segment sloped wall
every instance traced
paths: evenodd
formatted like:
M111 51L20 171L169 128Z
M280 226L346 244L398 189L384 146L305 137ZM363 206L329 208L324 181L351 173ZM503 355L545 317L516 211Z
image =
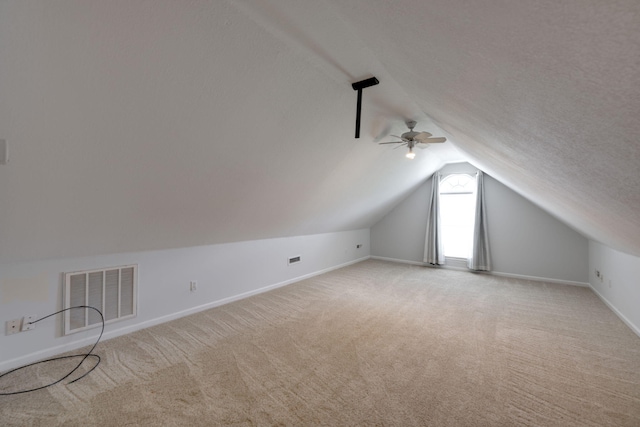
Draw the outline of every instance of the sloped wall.
M500 274L532 277L563 282L586 284L588 280L588 239L496 180L485 174L485 184L490 247L494 273ZM429 179L381 220L371 228L371 254L374 256L421 263L423 259L426 215L431 184ZM448 165L441 170L445 173L475 172L475 168L467 163Z
M284 238L269 239L159 251L140 252L5 265L0 265L0 319L3 325L6 321L33 314L41 317L62 308L62 273L138 263L138 317L106 326L104 339L114 337L303 279L369 257L369 228L360 230ZM61 336L62 324L60 315L38 323L35 330L11 335L0 334L0 371L23 365L27 363L94 343L99 331L95 329L67 336ZM301 263L288 265L288 257L301 256ZM197 292L190 292L189 283L194 280L198 282Z

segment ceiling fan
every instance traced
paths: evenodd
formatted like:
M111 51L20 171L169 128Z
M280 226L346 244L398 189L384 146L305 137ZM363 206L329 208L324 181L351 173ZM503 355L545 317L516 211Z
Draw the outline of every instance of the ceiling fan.
M382 142L378 144L401 144L397 148L401 146L408 146L409 151L406 155L407 158L411 159L415 158L415 152L412 151L415 146L423 149L429 146L426 144L437 143L442 143L446 141L446 137L432 137L432 134L427 132L417 132L413 130L417 123L416 121L410 120L405 122L410 132L404 132L401 136L391 135L393 137L398 138L402 141Z

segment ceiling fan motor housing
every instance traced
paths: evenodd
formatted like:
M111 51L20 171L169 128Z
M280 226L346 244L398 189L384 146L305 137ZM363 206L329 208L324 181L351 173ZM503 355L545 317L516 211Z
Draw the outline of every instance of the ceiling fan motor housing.
M402 134L402 138L410 140L413 140L414 137L420 133L420 132L411 131Z

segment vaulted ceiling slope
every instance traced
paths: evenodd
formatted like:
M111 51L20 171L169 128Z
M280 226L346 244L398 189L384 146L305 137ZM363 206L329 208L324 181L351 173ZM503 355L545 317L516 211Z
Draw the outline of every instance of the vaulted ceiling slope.
M634 255L640 255L640 4L636 1L549 1L527 2L440 0L274 1L92 1L0 1L0 137L9 144L9 163L0 167L0 263L208 244L364 228L372 225L445 162L468 160L593 239ZM418 119L418 129L445 136L451 141L420 152L415 160L405 160L403 151L375 144L404 131L404 119ZM381 84L364 90L361 139L353 139L356 95L349 84L375 74Z
M640 1L546 1L526 2L437 0L421 1L401 0L392 4L381 1L334 2L362 39L367 41L388 71L425 113L442 125L451 134L456 146L470 157L475 164L588 236L625 252L640 255Z

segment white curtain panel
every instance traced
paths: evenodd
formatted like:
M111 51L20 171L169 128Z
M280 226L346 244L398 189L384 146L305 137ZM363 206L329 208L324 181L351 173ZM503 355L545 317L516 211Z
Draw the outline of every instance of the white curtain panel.
M440 173L436 172L432 177L432 186L429 204L425 242L424 257L423 262L434 265L445 265L445 259L442 240L440 210L439 193Z
M473 243L472 252L467 264L469 269L479 271L490 271L491 265L487 227L487 222L485 205L483 174L482 170L477 172L475 220L473 238Z

